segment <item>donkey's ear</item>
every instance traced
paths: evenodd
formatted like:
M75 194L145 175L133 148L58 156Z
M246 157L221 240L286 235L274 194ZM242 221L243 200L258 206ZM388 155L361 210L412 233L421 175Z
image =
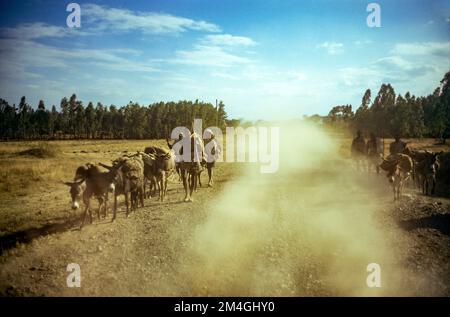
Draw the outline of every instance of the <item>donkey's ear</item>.
M61 183L70 187L75 183L73 182L69 182L61 181Z

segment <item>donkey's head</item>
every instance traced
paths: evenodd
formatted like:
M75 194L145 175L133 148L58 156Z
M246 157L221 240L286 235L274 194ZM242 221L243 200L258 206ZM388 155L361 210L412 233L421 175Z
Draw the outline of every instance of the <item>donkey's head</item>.
M85 189L85 182L83 178L82 180L70 182L62 182L70 188L69 192L71 196L71 201L72 209L74 210L78 209L80 205L79 202L83 193Z

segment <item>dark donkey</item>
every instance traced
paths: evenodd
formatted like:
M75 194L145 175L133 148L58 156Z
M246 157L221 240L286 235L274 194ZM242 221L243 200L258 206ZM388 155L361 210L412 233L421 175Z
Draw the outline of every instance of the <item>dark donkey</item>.
M387 159L383 159L383 162L379 165L381 169L387 171L387 177L393 188L394 196L394 201L400 199L402 195L404 185L409 178L412 171L413 165L413 161L408 155L399 153L397 154L389 155Z
M71 196L71 200L72 210L76 210L79 208L83 193L86 188L85 179L87 171L91 168L98 169L98 166L89 163L84 165L77 168L75 176L74 181L70 181L62 182L70 188L69 192ZM105 202L108 197L102 196L96 196L99 203L99 207L97 211L98 218L100 219L100 212L102 207L104 207L104 216L105 218L107 213L106 206ZM97 171L100 172L100 170Z
M436 152L431 152L425 151L426 155L422 160L418 162L416 167L417 173L420 183L423 194L428 195L433 195L435 191L436 183L436 174L439 169L440 165L439 163L438 156L442 154L442 151L438 153Z
M147 169L151 171L151 175L155 179L158 186L159 192L159 197L160 201L164 200L167 190L168 177L170 177L175 171L175 162L174 155L170 152L164 152L166 153L154 154L141 154L143 158L144 163Z
M126 208L126 216L128 217L130 210L133 211L138 207L138 202L140 202L142 207L144 207L144 191L143 187L144 175L144 164L139 153L135 155L126 157L122 157L114 161L112 166L100 163L101 166L111 171L116 170L116 175L114 179L115 192L114 195L114 205L113 222L116 218L117 214L117 196L124 195ZM131 202L131 209L130 206L130 200Z
M66 182L65 184L71 187L71 192L73 207L78 208L78 200L81 195L85 205L85 209L81 224L80 229L84 226L88 213L89 213L91 223L93 222L90 201L93 196L97 197L99 200L99 205L98 216L100 219L100 210L103 204L105 209L105 217L106 213L108 200L108 193L115 191L114 180L116 177L120 167L114 168L106 172L102 171L97 165L88 164L77 169L76 178L75 182Z
M151 155L155 156L160 155L166 155L167 151L159 147L153 146L149 146L144 149L144 153L148 156L144 162L144 177L145 175L144 184L144 192L146 198L150 198L154 195L156 195L157 184L155 164L155 160L153 160L147 155ZM146 190L147 182L150 183L149 191Z

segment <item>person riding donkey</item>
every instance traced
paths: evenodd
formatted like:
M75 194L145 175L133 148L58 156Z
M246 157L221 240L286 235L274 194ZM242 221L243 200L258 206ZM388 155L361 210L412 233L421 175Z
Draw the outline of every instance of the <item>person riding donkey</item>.
M396 155L394 154L404 153L404 152L407 148L407 143L402 141L400 138L400 137L397 133L394 137L395 141L391 143L389 149L390 155Z

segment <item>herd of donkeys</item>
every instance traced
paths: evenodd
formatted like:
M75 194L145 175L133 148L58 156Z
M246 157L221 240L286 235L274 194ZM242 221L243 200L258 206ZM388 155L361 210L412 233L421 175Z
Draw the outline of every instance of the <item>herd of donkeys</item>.
M72 209L77 210L80 206L80 201L84 203L85 208L81 223L82 228L89 214L91 224L93 220L92 216L91 199L96 198L99 203L97 213L98 219L103 209L103 216L106 217L108 208L108 196L114 196L113 216L112 221L116 220L117 210L117 196L124 195L125 200L126 216L137 208L139 204L143 207L145 198L151 197L158 192L160 201L164 200L167 190L168 178L177 173L185 189L185 202L193 201L192 194L197 188L204 162L193 159L185 162L176 160L173 151L149 145L144 151L131 154L125 154L113 160L111 165L100 163L96 164L88 163L77 168L73 181L63 183L69 187L72 201ZM194 147L191 148L204 151L204 147ZM193 152L191 157L195 158Z

